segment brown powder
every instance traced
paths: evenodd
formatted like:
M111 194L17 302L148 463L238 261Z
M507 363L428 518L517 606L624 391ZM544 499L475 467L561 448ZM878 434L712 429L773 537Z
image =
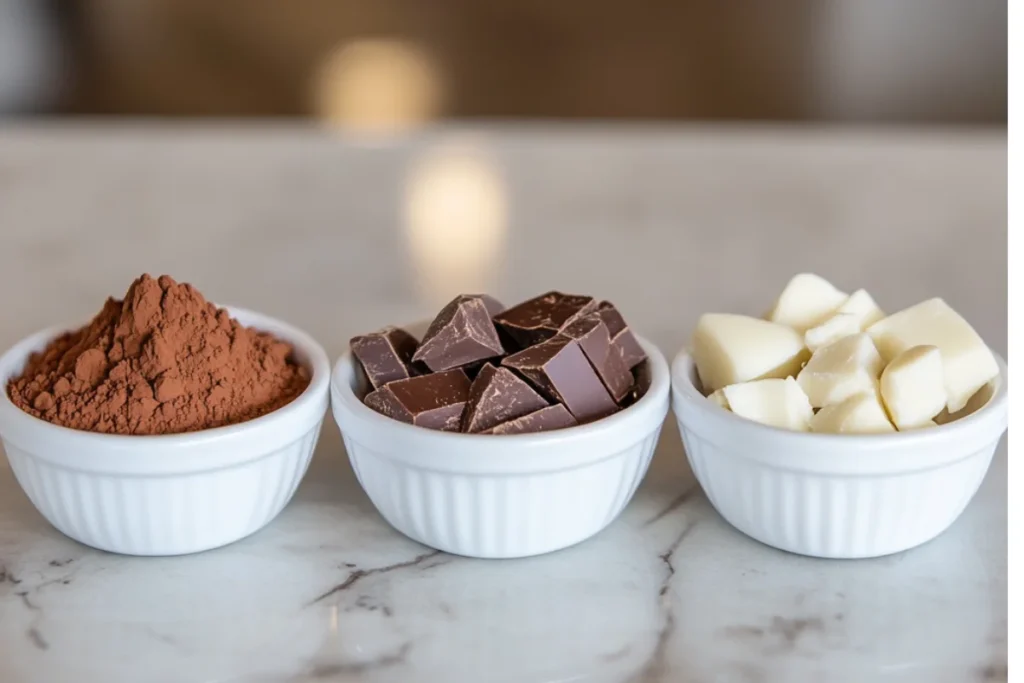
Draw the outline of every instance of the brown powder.
M292 346L268 334L246 328L209 302L189 284L179 284L166 275L156 279L144 274L131 285L123 301L110 298L88 326L56 338L41 352L32 355L22 375L8 382L9 398L25 412L59 425L94 432L141 435L189 432L243 422L264 415L292 401L310 383L309 372L292 360Z

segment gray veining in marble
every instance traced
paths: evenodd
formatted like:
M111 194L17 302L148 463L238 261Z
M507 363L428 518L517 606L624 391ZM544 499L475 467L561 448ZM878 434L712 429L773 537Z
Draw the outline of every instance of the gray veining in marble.
M849 289L864 286L890 311L937 294L962 311L999 352L1006 353L1006 152L1002 133L711 128L530 128L439 129L394 140L355 139L284 126L175 128L82 126L7 126L0 134L0 342L5 347L40 327L86 318L142 271L167 272L194 283L210 297L280 316L308 330L336 356L352 334L392 322L424 318L448 293L485 288L510 301L552 288L590 292L615 300L637 328L670 355L683 343L703 310L761 312L791 273L813 269ZM291 505L266 529L229 547L187 558L128 558L93 551L58 534L36 513L0 460L0 680L60 682L536 682L763 683L772 682L978 682L1007 680L1006 450L1003 444L977 498L948 533L918 549L882 559L841 562L798 557L767 548L729 528L694 485L673 425L666 426L651 472L623 516L598 537L559 553L525 560L485 561L446 556L403 538L377 515L350 472L336 428L328 423L312 468Z

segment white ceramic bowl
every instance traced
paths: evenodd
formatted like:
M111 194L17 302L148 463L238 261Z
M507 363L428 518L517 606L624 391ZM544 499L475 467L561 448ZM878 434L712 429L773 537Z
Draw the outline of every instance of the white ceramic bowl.
M107 551L133 555L175 555L197 552L225 545L252 534L270 522L290 500L310 462L328 402L329 361L324 350L309 335L277 320L238 308L227 309L242 323L274 334L294 345L296 358L313 372L309 387L292 402L268 415L240 424L184 434L152 436L106 435L57 426L23 412L10 401L6 389L7 381L21 372L30 354L42 348L66 327L48 329L26 338L0 357L0 437L16 478L35 507L58 530L81 543Z
M624 509L648 469L668 407L670 379L666 359L651 343L639 339L650 360L651 387L637 403L611 416L586 425L537 434L499 436L441 432L417 427L380 415L360 402L362 376L348 352L336 363L331 384L333 414L339 426L354 471L363 489L386 521L403 534L430 547L461 555L484 558L529 557L574 545L601 531Z
M1007 423L1007 376L1005 363L997 357L1000 369L991 400L975 413L952 423L932 428L889 435L837 435L804 433L775 428L739 417L705 398L697 388L698 378L691 357L684 351L677 356L672 366L673 408L691 467L712 504L727 521L742 532L766 544L794 553L827 558L857 558L882 556L911 548L937 537L957 519L981 484Z

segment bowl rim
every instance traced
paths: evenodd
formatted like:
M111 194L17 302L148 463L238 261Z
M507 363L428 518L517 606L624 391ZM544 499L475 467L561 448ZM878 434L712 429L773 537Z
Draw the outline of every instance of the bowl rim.
M646 393L633 404L609 416L586 424L539 433L507 435L471 434L433 430L405 423L380 414L365 405L349 383L355 378L356 368L350 349L342 353L335 364L331 380L332 407L343 436L351 436L378 454L416 468L467 473L523 473L565 469L603 460L640 441L661 427L667 414L671 381L667 360L656 346L634 331L635 336L648 356L651 384ZM380 446L387 441L386 453L380 452Z
M184 433L149 435L109 434L76 429L54 424L23 411L12 402L8 394L7 383L21 372L30 354L41 349L60 334L79 328L81 324L51 326L27 336L0 355L0 381L2 388L0 399L0 437L25 450L33 451L18 442L30 431L32 439L49 438L64 441L73 440L76 447L114 450L123 454L130 451L130 457L144 462L167 458L170 450L219 448L227 441L250 435L255 431L275 432L282 422L299 421L326 398L330 375L329 359L323 347L304 331L286 322L245 308L215 304L245 326L270 333L291 344L311 372L309 385L289 403L265 415L241 423ZM72 458L56 457L50 461L77 469Z
M883 434L834 434L803 432L767 425L739 416L709 400L699 391L692 378L696 373L696 367L689 350L685 347L678 352L672 363L673 408L679 421L702 437L721 446L730 437L746 442L772 443L778 449L773 448L770 455L750 449L738 454L784 469L830 473L883 474L936 467L970 456L982 447L982 441L998 439L1007 426L1008 369L1001 355L993 351L999 370L993 395L985 405L963 418L929 428ZM708 432L731 435L724 439Z

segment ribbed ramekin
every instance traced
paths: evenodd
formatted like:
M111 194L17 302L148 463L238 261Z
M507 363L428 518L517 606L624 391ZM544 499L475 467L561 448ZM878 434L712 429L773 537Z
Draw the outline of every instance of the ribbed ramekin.
M384 519L400 532L425 545L451 553L480 558L507 558L537 555L574 545L601 531L621 513L647 471L669 404L669 373L665 357L649 342L639 339L649 358L652 385L637 403L609 417L581 426L537 434L498 436L442 432L409 425L378 414L359 401L361 376L347 352L336 364L331 384L333 413L341 431L351 463L360 484Z
M312 371L311 384L298 398L275 412L242 424L183 434L154 436L130 436L93 433L57 426L23 412L10 401L5 387L9 379L21 372L29 356L68 328L52 328L26 338L0 357L0 380L4 388L0 403L0 436L16 479L38 511L58 530L81 543L110 552L134 555L175 555L197 552L225 545L252 534L274 519L292 497L310 462L327 407L330 366L325 351L309 335L280 321L238 308L227 309L244 325L272 333L294 345L296 358Z
M672 365L673 406L688 459L698 481L716 510L738 530L768 545L791 552L825 558L859 558L881 556L909 549L937 537L959 517L981 484L1007 424L1007 374L1005 362L997 357L1000 369L993 396L985 406L965 418L937 427L888 435L840 435L804 433L774 428L737 416L705 398L697 388L697 374L691 357L683 350Z

